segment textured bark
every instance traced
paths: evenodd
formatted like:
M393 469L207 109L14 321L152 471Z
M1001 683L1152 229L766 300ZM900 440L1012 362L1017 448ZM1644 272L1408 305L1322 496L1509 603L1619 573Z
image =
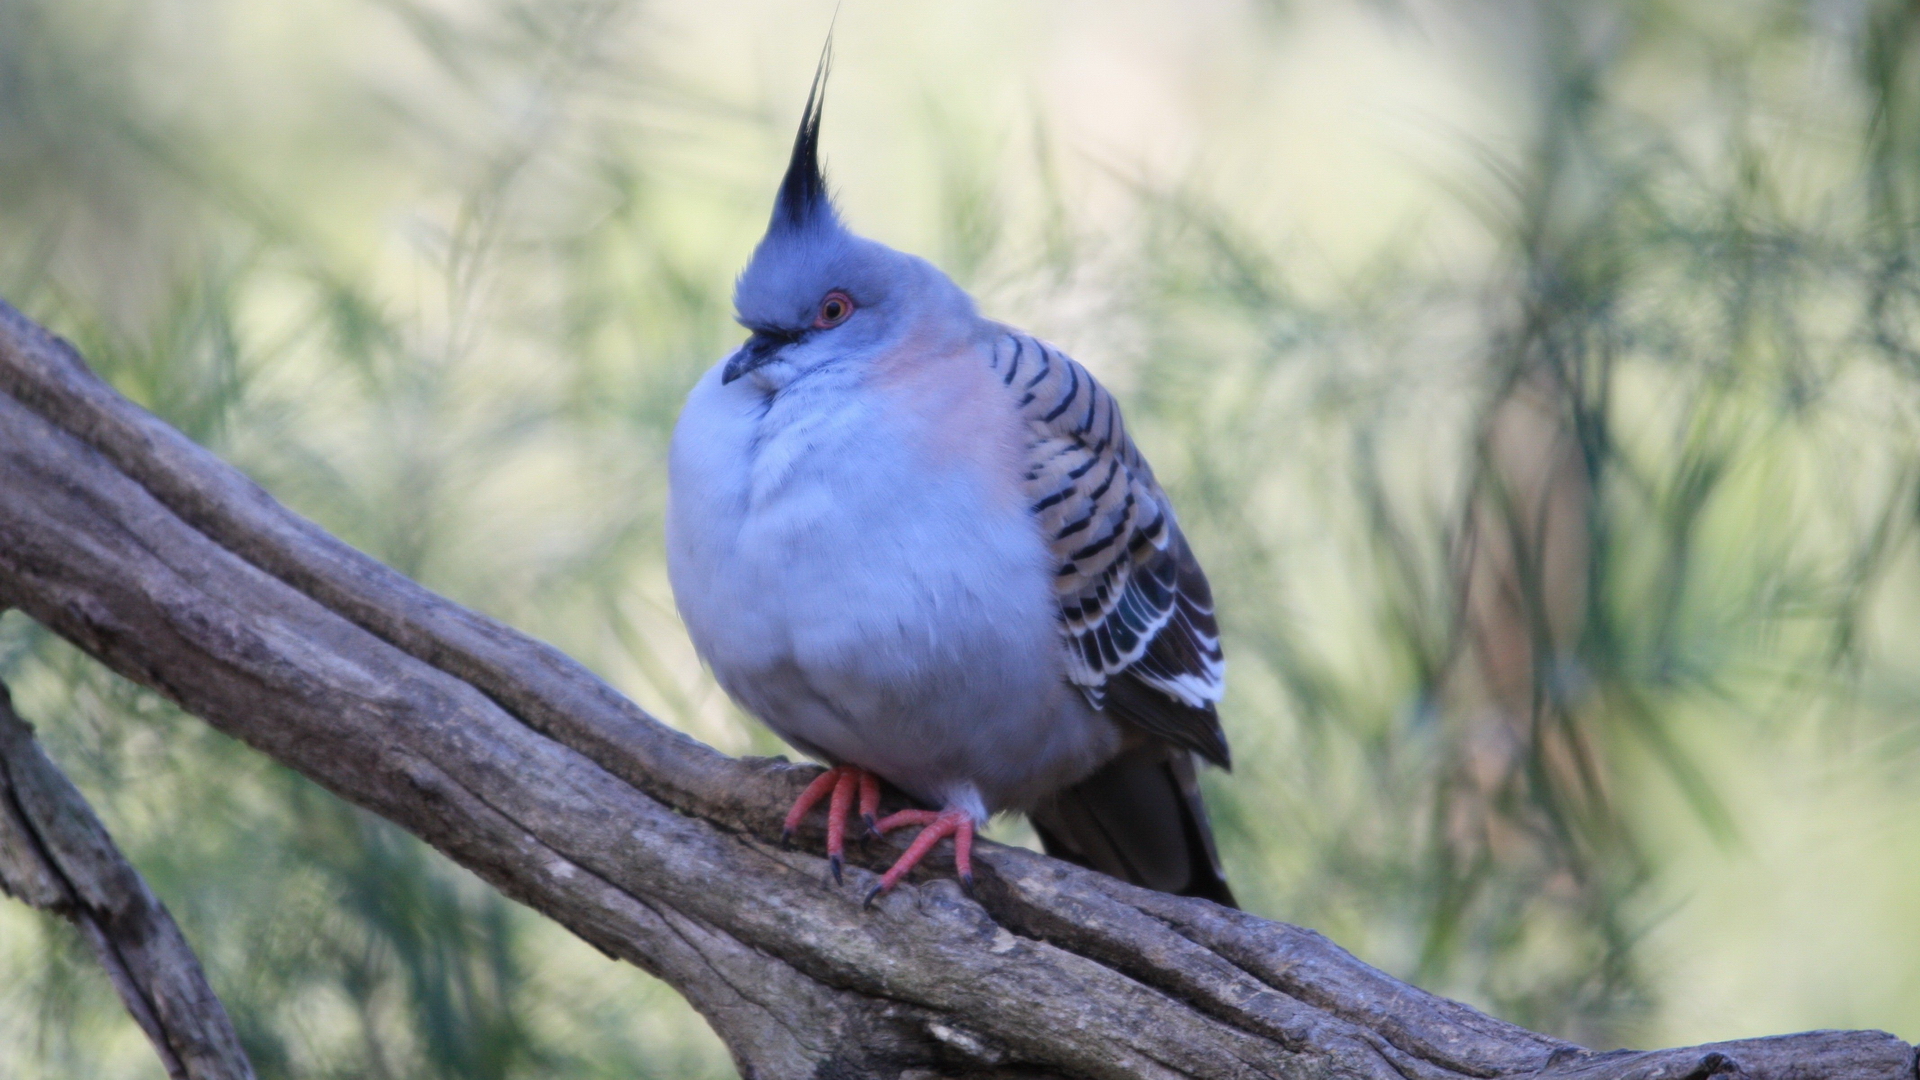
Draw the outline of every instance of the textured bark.
M40 749L29 725L15 714L5 687L0 685L0 891L73 922L88 941L126 1007L153 1044L169 1076L175 1080L252 1080L253 1072L230 1021L179 928L115 845L80 793Z
M0 304L0 604L20 607L109 666L356 803L392 820L608 953L666 978L707 1017L749 1077L1359 1077L1424 1080L1461 1076L1693 1077L1697 1076L1912 1078L1914 1048L1883 1032L1818 1033L1681 1050L1601 1055L1521 1029L1390 979L1310 931L1140 889L1024 851L984 844L976 852L978 901L962 896L939 862L867 911L859 903L873 871L899 849L879 842L843 889L827 886L816 833L794 852L775 843L782 809L816 770L775 761L730 759L656 722L564 655L422 589L284 509L241 475L98 382L72 350Z

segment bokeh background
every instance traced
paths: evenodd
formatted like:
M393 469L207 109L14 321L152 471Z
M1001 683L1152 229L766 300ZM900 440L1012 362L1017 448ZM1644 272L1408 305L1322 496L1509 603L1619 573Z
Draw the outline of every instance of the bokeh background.
M960 3L845 1L824 142L841 207L858 230L939 261L996 316L1049 336L1115 387L1217 587L1226 628L1236 773L1207 779L1230 875L1251 910L1318 928L1374 965L1525 1024L1601 1046L1676 1044L1833 1025L1920 1034L1920 16L1909 3L1484 0L1078 0ZM731 753L780 751L719 694L684 641L662 570L663 450L684 390L742 335L729 321L729 284L761 229L832 5L822 0L0 0L0 294L73 340L116 387L230 459L299 511L430 586L559 644L664 719ZM0 677L188 932L265 1077L723 1077L732 1067L704 1024L666 988L503 899L420 844L106 673L17 613L0 618ZM0 1078L159 1077L159 1066L70 929L0 902Z

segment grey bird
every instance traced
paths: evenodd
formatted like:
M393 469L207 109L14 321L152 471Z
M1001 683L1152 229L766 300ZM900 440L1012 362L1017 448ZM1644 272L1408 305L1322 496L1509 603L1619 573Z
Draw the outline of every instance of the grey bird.
M971 298L931 263L851 233L831 202L817 156L828 57L822 56L768 227L735 287L736 318L752 335L692 389L672 437L667 545L671 586L697 651L733 699L800 751L830 765L787 815L789 833L820 799L829 799L828 855L837 880L854 805L873 832L920 824L920 835L866 897L888 890L943 837L953 837L959 876L970 887L973 830L995 812L1027 813L1049 853L1149 888L1232 904L1195 777L1197 758L1227 769L1230 753L1216 713L1225 669L1209 585L1146 461L1128 435L1116 401L1082 366L1047 343L979 315ZM881 778L924 806L875 820Z

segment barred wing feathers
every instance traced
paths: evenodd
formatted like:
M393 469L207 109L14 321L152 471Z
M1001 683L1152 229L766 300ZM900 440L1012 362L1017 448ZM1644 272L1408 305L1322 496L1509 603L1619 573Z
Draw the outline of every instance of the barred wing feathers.
M1116 401L1075 361L1037 339L1008 332L997 341L991 363L1028 424L1032 439L1024 481L1033 511L1053 552L1068 675L1093 705L1226 768L1230 755L1214 709L1223 689L1224 663L1209 585L1149 467L1127 435Z

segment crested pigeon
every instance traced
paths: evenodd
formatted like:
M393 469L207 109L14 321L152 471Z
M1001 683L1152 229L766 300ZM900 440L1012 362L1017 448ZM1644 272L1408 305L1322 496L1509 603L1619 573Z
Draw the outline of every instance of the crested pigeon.
M866 894L871 903L942 839L953 838L958 876L970 888L973 830L998 811L1027 813L1048 853L1150 888L1232 904L1195 778L1196 758L1228 768L1229 750L1216 713L1225 671L1209 585L1111 394L1052 344L978 315L969 295L929 262L856 235L841 222L818 164L827 56L822 56L767 230L735 285L736 316L751 336L692 388L672 436L667 544L671 586L696 650L731 697L798 750L831 766L791 808L787 832L827 798L829 864L837 881L854 804L871 833L920 824L915 842ZM875 819L882 779L925 806Z

